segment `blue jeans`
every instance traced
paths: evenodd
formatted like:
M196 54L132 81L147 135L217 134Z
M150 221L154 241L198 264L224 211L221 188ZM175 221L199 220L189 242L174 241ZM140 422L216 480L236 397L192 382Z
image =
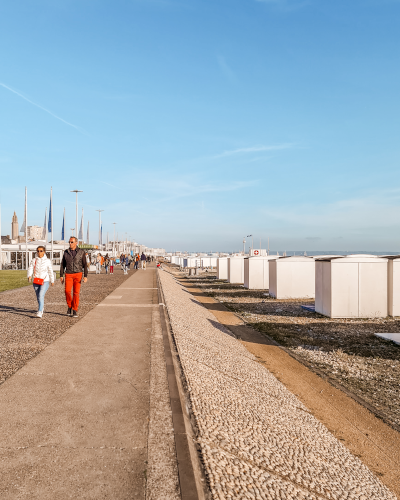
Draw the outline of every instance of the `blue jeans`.
M33 284L33 287L35 291L39 307L38 311L43 311L44 305L44 298L47 291L50 285L50 281L46 281L41 285Z

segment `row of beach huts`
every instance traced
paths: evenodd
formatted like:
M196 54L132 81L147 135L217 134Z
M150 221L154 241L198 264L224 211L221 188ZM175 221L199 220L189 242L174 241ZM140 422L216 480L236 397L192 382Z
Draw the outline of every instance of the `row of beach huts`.
M270 296L279 299L308 299L315 298L315 312L333 318L372 318L392 316L400 316L400 255L379 256L360 254L341 256L334 255L308 256L278 256L266 255L265 250L252 250L250 255L208 256L171 256L171 262L185 268L217 268L217 278L233 284L242 284L245 288L255 290L269 290Z

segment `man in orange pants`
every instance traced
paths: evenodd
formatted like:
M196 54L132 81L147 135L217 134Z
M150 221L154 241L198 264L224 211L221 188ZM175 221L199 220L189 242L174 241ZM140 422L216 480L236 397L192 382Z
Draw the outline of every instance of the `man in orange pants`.
M60 279L62 284L64 281L64 271L65 273L65 294L68 307L67 314L75 318L78 318L79 296L82 279L82 275L84 274L83 280L84 284L87 280L88 271L86 255L84 251L77 246L78 240L72 236L69 240L69 248L64 253L60 268Z

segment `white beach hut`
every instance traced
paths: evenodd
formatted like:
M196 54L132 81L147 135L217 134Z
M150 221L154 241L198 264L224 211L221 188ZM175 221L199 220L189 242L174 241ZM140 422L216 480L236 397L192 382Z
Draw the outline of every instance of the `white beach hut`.
M369 255L349 255L351 256L321 258L316 261L316 267L315 286L316 290L315 311L319 313L333 318L362 317L386 317L388 313L388 259Z
M210 267L212 268L217 266L217 257L212 257L208 256L206 257L201 257L201 267L203 268Z
M228 257L219 257L217 260L217 279L223 280L227 280L228 276Z
M240 284L244 283L244 256L232 256L228 258L228 275L227 279L229 283Z
M396 256L385 256L388 260L388 316L400 316L400 256L398 255Z
M269 289L269 261L278 259L278 256L255 256L253 257L248 257L244 259L244 287L248 289L257 289L255 290Z
M269 261L269 294L278 299L303 298L313 298L315 295L315 261L312 257L294 256L289 257L281 257L277 259Z

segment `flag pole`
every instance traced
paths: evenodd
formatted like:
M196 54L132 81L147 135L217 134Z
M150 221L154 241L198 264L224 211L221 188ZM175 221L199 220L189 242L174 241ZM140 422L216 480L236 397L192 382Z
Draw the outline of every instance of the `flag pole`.
M98 233L99 239L99 250L102 251L101 246L102 242L101 225L101 212L105 210L97 209L95 210L99 212L99 235Z
M53 215L54 217L53 211L52 192L52 186L51 188L51 195L50 199L51 207L51 244L51 263L53 266Z
M65 208L64 206L64 211L63 226L63 236L62 240L63 238L64 248L64 252L65 250L65 232L66 228L65 221Z
M75 233L77 240L78 238L78 193L84 191L76 190L71 190L71 192L75 192L76 194L76 216Z
M28 255L28 243L27 224L27 187L25 187L25 238L26 242L25 249L25 263L26 269L28 269L28 265L27 261Z
M0 202L0 270L2 270L2 260L3 262L2 253L2 248L1 231L1 199Z

